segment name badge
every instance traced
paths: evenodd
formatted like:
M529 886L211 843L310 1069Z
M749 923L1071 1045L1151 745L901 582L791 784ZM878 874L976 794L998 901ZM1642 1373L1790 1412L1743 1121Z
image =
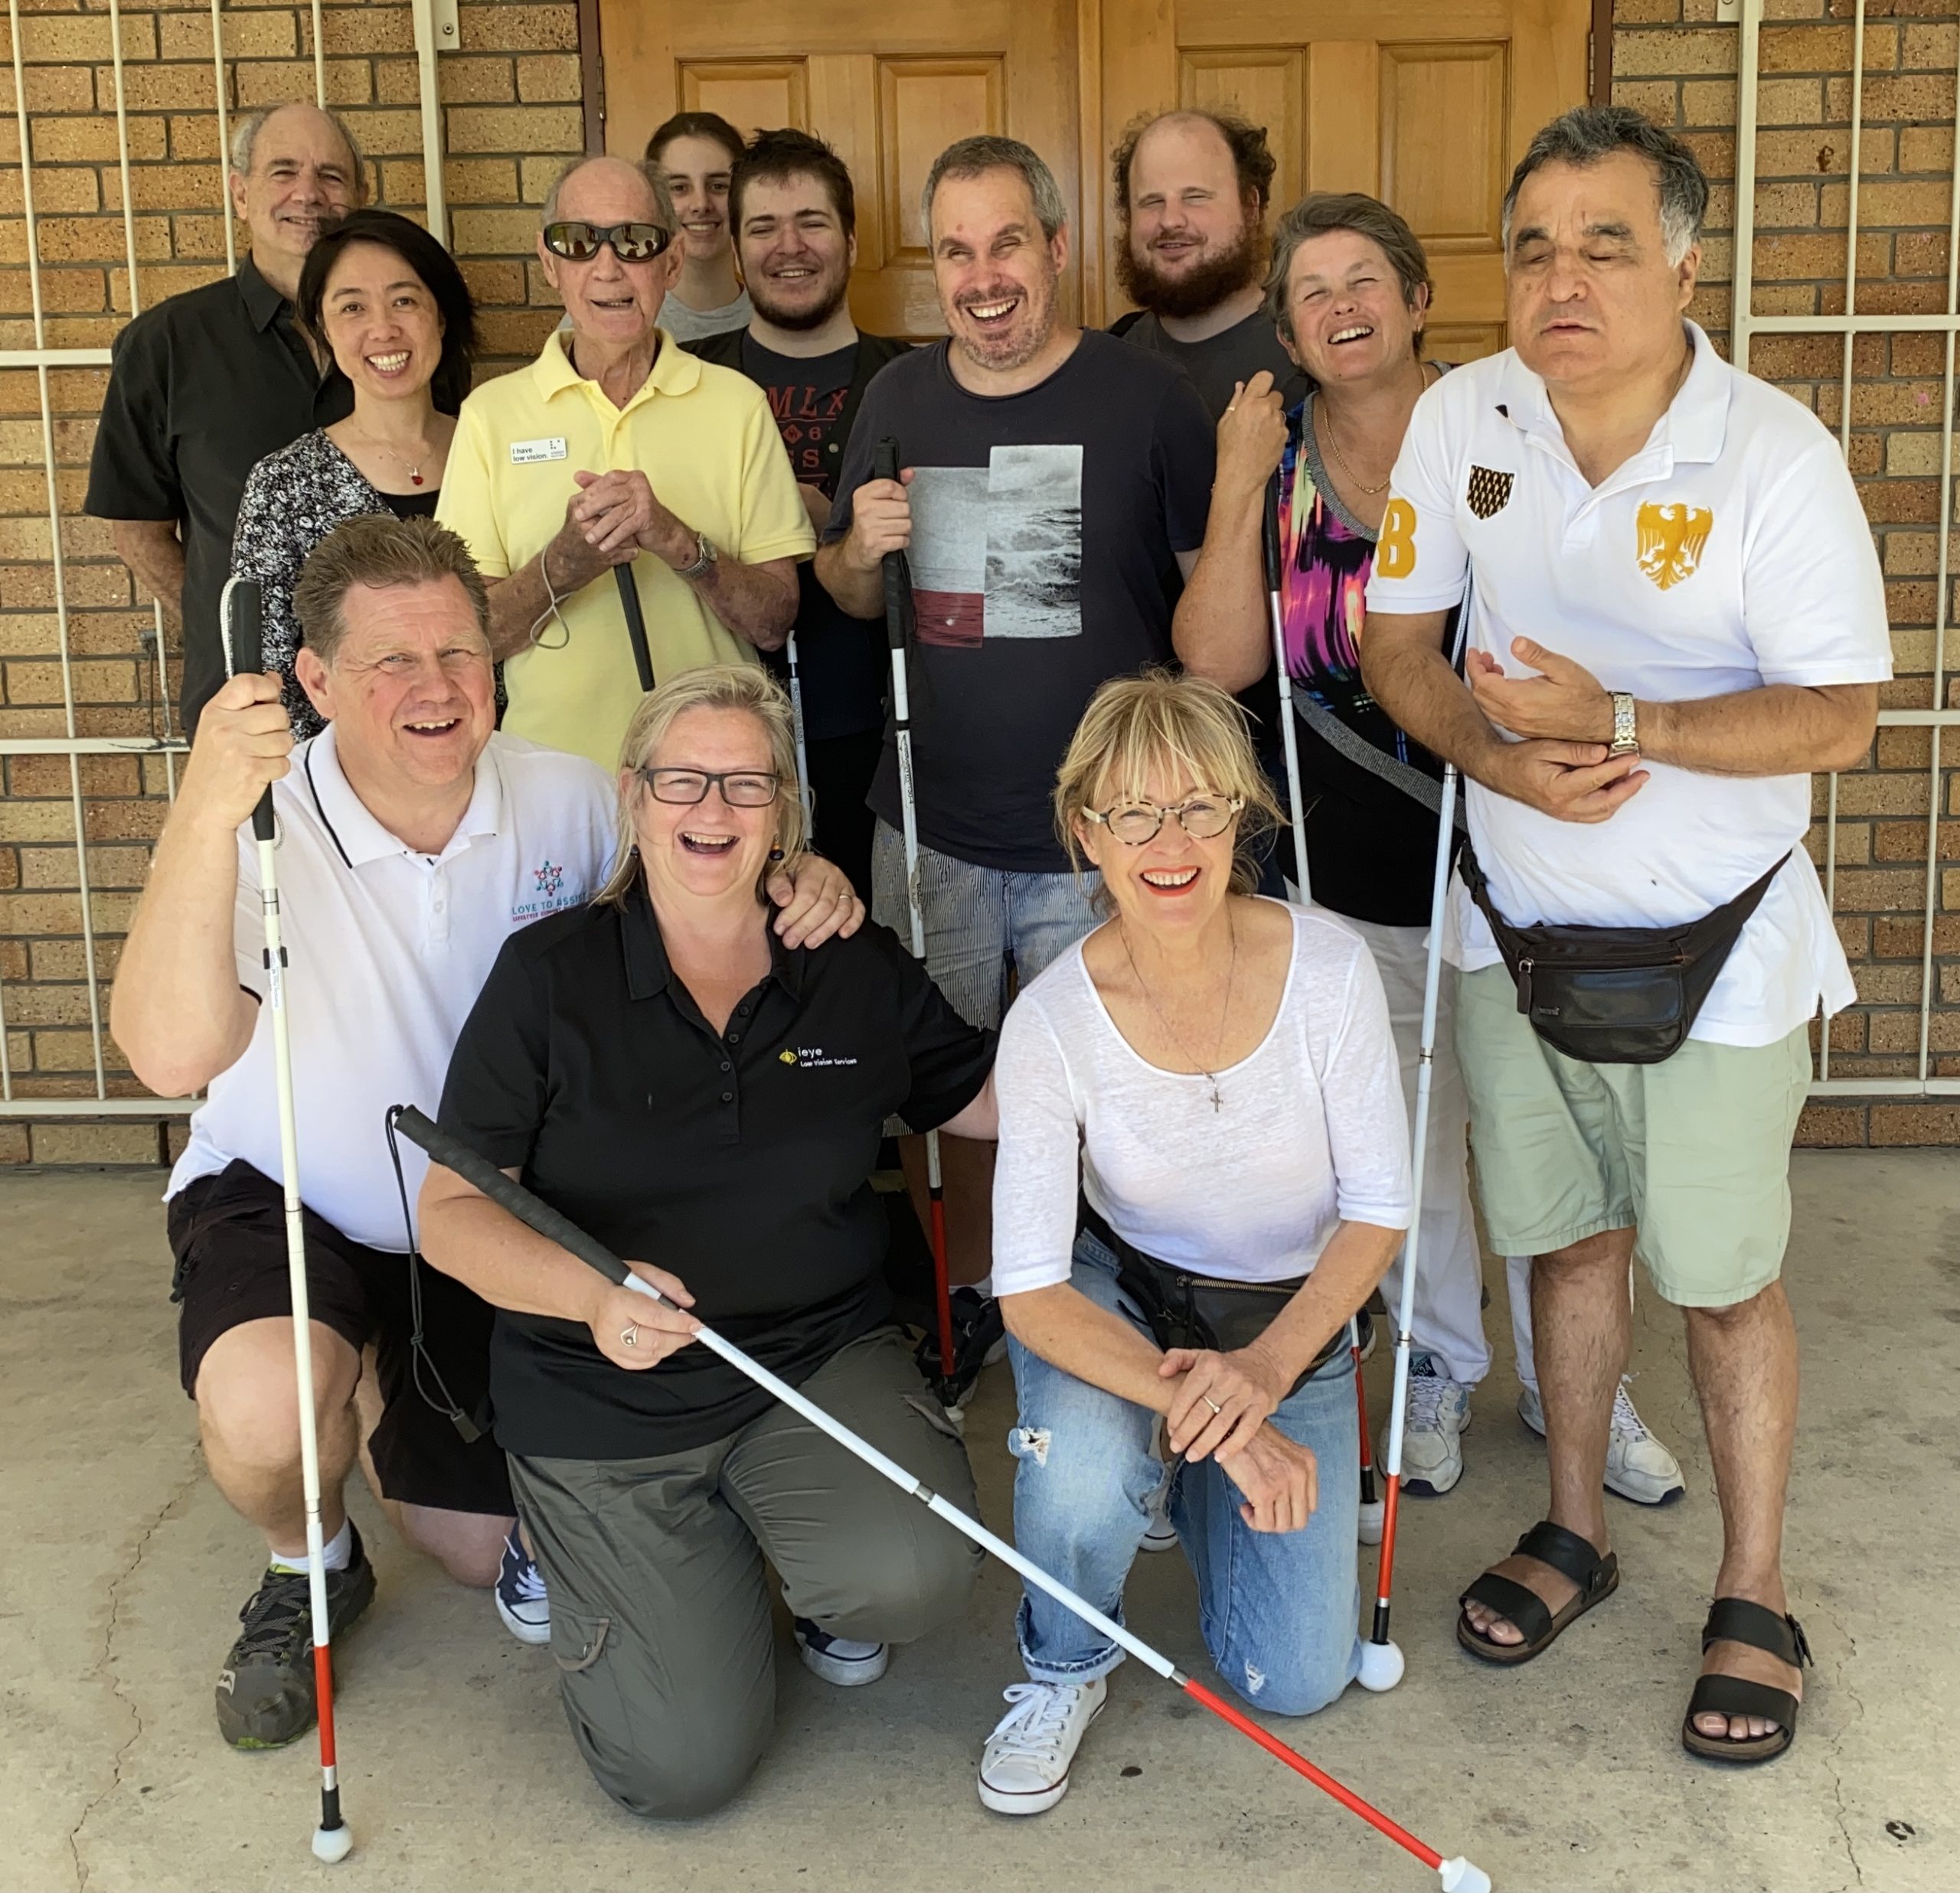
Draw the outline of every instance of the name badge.
M512 442L510 448L511 464L518 465L564 460L567 455L567 440L560 436Z

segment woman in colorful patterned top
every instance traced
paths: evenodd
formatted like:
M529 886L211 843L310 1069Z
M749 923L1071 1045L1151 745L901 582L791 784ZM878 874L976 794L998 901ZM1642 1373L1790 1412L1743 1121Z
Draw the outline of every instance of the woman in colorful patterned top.
M234 530L233 576L258 580L263 589L263 664L284 678L284 703L297 739L315 734L323 723L292 674L301 635L290 599L303 562L315 545L345 519L367 514L433 517L457 410L469 389L476 329L473 303L459 269L440 243L410 219L389 211L359 209L322 232L307 258L296 300L301 321L354 387L354 409L344 420L309 432L259 462L248 477Z
M1357 655L1373 563L1400 548L1391 475L1412 411L1446 369L1423 357L1434 286L1421 243L1396 212L1362 194L1312 194L1286 214L1277 229L1265 305L1285 347L1312 380L1309 393L1289 415L1263 373L1238 393L1220 422L1218 468L1206 542L1174 622L1177 651L1187 667L1236 691L1266 674L1273 655L1261 553L1261 517L1276 472L1282 549L1281 622L1295 708L1312 899L1339 913L1369 942L1384 982L1412 1104L1436 834L1440 764L1396 726L1366 689ZM1435 1067L1420 1268L1413 1314L1413 1367L1404 1457L1405 1490L1439 1496L1459 1480L1469 1394L1491 1364L1482 1328L1481 1264L1465 1177L1467 1098L1454 1059L1446 979ZM1606 1483L1627 1497L1658 1504L1683 1489L1673 1456L1648 1433L1622 1388L1615 1410ZM1512 1258L1508 1269L1525 1421L1543 1432L1530 1342L1528 1258ZM1400 1287L1399 1262L1383 1285L1391 1307Z

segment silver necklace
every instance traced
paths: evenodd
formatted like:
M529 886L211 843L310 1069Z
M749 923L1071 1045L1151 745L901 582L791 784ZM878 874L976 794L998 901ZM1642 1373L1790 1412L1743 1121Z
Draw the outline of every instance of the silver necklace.
M1200 1067L1200 1072L1210 1085L1210 1100L1215 1113L1221 1110L1223 1102L1217 1078L1203 1059L1194 1053L1181 1035L1171 1026L1141 974L1129 942L1126 926L1119 925L1126 956L1138 987L1164 1030L1184 1056ZM1228 909L1227 917L1230 949L1224 997L1211 1062L1217 1064L1227 1023L1236 971L1236 926Z

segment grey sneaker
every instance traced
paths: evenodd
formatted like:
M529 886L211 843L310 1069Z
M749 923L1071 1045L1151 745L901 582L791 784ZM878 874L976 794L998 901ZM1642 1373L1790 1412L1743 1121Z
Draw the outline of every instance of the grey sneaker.
M1464 1468L1459 1437L1469 1425L1468 1389L1445 1375L1428 1352L1412 1355L1401 1474L1402 1490L1418 1496L1439 1496L1449 1492L1459 1481ZM1385 1469L1387 1464L1388 1428L1383 1428L1377 1464Z
M1666 1505L1684 1494L1684 1483L1675 1457L1652 1434L1632 1405L1625 1376L1615 1393L1604 1483L1606 1489L1634 1503L1651 1506ZM1517 1407L1521 1420L1542 1438L1546 1430L1541 1402L1536 1388L1527 1385L1521 1389Z
M217 1719L224 1740L236 1748L255 1751L282 1747L303 1736L315 1724L317 1705L308 1576L268 1567L257 1590L240 1612L242 1632L229 1653L214 1693ZM375 1575L356 1529L348 1567L326 1575L329 1626L335 1642L361 1615L375 1594Z

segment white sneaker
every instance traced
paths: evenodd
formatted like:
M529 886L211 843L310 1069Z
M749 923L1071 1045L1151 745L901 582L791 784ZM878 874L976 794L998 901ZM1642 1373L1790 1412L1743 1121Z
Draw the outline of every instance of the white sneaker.
M1604 1484L1607 1489L1633 1502L1654 1506L1667 1503L1684 1493L1684 1483L1675 1457L1651 1434L1633 1405L1625 1377L1615 1395ZM1520 1418L1533 1431L1543 1438L1546 1430L1541 1402L1536 1388L1524 1386L1517 1404Z
M1468 1389L1441 1372L1430 1354L1417 1352L1412 1359L1404 1431L1401 1489L1417 1496L1435 1496L1447 1493L1461 1479L1463 1467L1459 1436L1469 1424ZM1385 1470L1387 1463L1388 1430L1383 1429L1378 1463Z
M812 1620L793 1619L793 1633L806 1668L825 1681L841 1687L860 1686L877 1682L885 1673L889 1662L889 1645L840 1638L825 1632Z
M1100 1677L1080 1685L1031 1681L1008 1686L1003 1696L1012 1706L989 1735L977 1777L978 1796L983 1805L992 1811L1016 1816L1040 1813L1054 1807L1068 1791L1070 1767L1084 1732L1102 1709L1106 1698L1106 1680Z
M1176 1549L1179 1542L1177 1532L1168 1516L1168 1507L1172 1468L1167 1467L1156 1490L1149 1500L1146 1524L1139 1547L1143 1552L1156 1553Z

